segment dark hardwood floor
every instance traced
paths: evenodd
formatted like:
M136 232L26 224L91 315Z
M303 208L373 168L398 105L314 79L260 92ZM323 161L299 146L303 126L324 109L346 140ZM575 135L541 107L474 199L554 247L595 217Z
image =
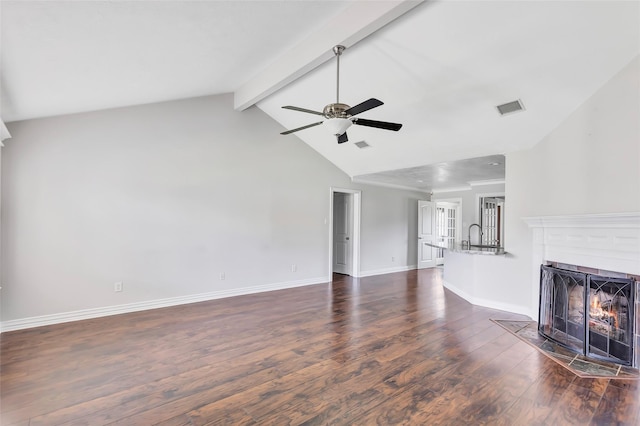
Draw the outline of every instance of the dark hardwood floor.
M152 425L256 424L265 425L307 424L536 425L635 425L639 424L640 388L637 381L578 378L488 319L523 317L475 306L442 288L439 270L421 270L358 279L336 276L331 283L5 333L1 334L1 425Z

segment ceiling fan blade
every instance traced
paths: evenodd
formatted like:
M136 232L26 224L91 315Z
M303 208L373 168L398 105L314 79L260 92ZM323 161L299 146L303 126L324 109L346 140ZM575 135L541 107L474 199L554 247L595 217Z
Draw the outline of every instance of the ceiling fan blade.
M289 134L302 130L319 125L323 123L323 121L321 121L297 128L285 131L280 133L281 135L285 135Z
M281 108L288 109L317 115L323 116L325 115L321 112L311 110L294 106L284 106Z
M347 133L346 132L342 133L344 134L338 135L337 140L338 144L340 144L344 143L348 141Z
M403 124L395 123L378 121L356 118L352 120L353 124L383 129L388 130L397 131L401 129L402 125Z
M354 116L361 113L379 106L383 105L383 102L374 98L372 98L365 101L346 110L345 113L350 116Z

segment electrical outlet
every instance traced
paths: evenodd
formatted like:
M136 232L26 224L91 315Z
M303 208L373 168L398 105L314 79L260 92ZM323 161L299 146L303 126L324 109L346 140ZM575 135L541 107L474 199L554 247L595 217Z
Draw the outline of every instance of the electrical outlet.
M291 272L296 272L297 270L297 265L293 264L291 266Z
M219 279L221 280L225 280L226 276L224 272L222 272L221 274L220 272Z
M393 255L391 258L392 263L393 262L395 262L395 258Z
M114 283L114 291L117 292L122 292L123 290L123 283L121 282L118 282Z

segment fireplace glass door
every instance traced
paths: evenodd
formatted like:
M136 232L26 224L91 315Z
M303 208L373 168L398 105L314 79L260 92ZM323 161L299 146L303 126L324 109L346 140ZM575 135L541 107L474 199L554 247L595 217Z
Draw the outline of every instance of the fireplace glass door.
M633 360L634 288L634 280L625 278L613 278L565 270L543 265L541 269L540 290L539 333L576 352L592 357L627 365L631 365Z
M546 336L568 348L581 353L585 351L584 304L584 291L586 283L586 276L582 273L562 270L542 265L541 274L540 311L539 329L540 333Z
M587 355L610 360L614 360L627 364L631 364L632 356L633 332L632 311L634 304L633 280L609 278L595 275L588 275L588 325L589 331L588 336Z

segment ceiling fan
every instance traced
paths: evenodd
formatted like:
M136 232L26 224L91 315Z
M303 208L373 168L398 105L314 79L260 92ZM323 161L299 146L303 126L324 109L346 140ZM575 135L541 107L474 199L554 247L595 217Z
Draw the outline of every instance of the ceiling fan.
M324 123L337 138L337 142L340 144L348 141L346 130L353 124L395 131L399 131L403 124L363 119L354 116L384 104L379 99L372 98L352 107L346 104L339 102L339 89L340 57L345 48L343 45L337 45L332 49L336 57L337 66L336 103L329 104L325 106L322 112L307 109L294 106L283 106L282 108L323 116L326 120L320 121L280 133L285 135L316 126Z

